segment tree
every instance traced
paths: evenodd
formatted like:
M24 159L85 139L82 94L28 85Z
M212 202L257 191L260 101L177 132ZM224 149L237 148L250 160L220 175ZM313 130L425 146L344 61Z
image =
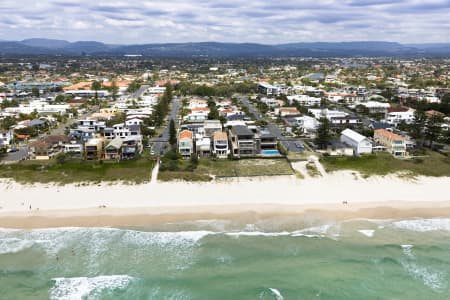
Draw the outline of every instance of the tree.
M320 124L317 130L317 136L315 140L315 142L319 147L321 149L325 149L327 148L331 138L330 127L330 123L328 119L324 117L323 117L319 119L320 123Z
M113 100L116 101L117 97L117 96L119 89L115 81L112 81L111 86L111 92Z
M129 85L127 90L129 93L133 93L137 91L141 86L141 81L137 80L134 80L134 81L129 84L131 85Z
M169 110L169 103L171 102L172 98L172 88L170 84L166 85L166 90L163 95L159 98L158 102L154 107L152 114L153 125L156 126L161 126L163 122L166 115L168 114Z
M55 102L58 103L60 103L65 102L65 98L66 99L64 95L57 95L55 98Z
M422 147L424 143L424 135L425 127L427 119L425 112L421 109L417 109L414 113L414 122L411 124L410 129L410 134L413 139L415 139L418 147Z
M93 91L94 89L95 93L95 102L97 105L98 99L98 92L101 88L102 85L101 84L99 81L93 81L91 87Z
M0 121L0 129L9 130L12 126L16 125L16 120L12 117L8 116L1 120Z
M173 119L170 120L169 129L169 141L170 145L174 146L177 142L176 133L175 123Z
M219 114L219 110L218 112L215 101L210 99L209 101L208 99L208 107L210 110L209 114L208 115L208 119L211 120L218 120L220 116Z
M426 137L429 141L429 145L430 149L432 147L432 143L437 140L441 133L442 129L441 125L442 121L442 117L441 117L437 115L431 115L433 116L429 117L426 123L426 127L425 134Z
M40 92L38 88L32 88L32 92L31 90L33 96L35 97L39 97L40 96Z
M125 122L126 118L126 117L125 113L121 113L123 112L119 113L118 113L115 115L110 119L106 121L106 126L111 127L116 124L120 124Z

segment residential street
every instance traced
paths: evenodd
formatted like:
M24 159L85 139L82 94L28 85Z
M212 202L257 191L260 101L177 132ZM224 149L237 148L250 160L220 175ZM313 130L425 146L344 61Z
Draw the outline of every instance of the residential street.
M282 135L281 131L275 124L270 121L272 120L265 120L269 122L266 127L270 133L276 137L284 146L289 152L299 153L304 151L303 143L300 139L294 138L288 138ZM248 98L241 96L236 97L240 100L243 105L247 107L250 113L254 115L256 120L258 121L263 119L260 114L256 107L248 100Z
M158 155L162 155L169 150L169 143L168 145L169 137L169 127L170 121L172 118L175 122L175 126L178 126L177 118L179 110L179 101L178 97L174 97L172 101L171 107L171 111L169 113L165 128L161 136L162 137L157 137L151 140L151 143L153 143L152 151L153 149L154 153Z

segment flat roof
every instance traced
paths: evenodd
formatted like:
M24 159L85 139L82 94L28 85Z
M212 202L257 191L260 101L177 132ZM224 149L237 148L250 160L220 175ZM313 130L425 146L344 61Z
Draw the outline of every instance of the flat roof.
M233 133L239 136L239 135L246 136L250 135L253 136L254 134L247 126L239 125L235 125L237 126L233 126L231 130L232 130Z

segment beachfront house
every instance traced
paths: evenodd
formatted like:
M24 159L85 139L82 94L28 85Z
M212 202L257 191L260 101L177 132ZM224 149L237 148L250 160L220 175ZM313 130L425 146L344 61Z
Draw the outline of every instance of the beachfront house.
M352 147L354 155L368 154L372 153L372 144L370 140L366 137L350 129L345 129L345 130L341 132L340 141L345 144L346 144Z
M259 139L260 141L259 143L261 151L264 154L263 152L269 150L277 150L278 142L276 136L272 134L267 130L262 130L259 135Z
M64 150L65 144L70 143L70 137L63 135L51 135L43 138L34 142L30 146L28 155L32 159L43 160L47 160L49 159L58 153Z
M404 157L407 155L406 146L406 139L401 136L391 132L384 129L379 129L374 131L374 140L378 143L385 147L394 157Z
M121 156L121 152L123 140L119 137L116 137L108 143L105 148L104 153L104 159L107 160L120 160Z
M143 150L142 137L141 135L136 136L135 134L134 136L130 136L123 138L122 139L121 158L124 159L132 159L136 157L136 155L141 154Z
M230 133L230 140L231 144L232 152L235 157L249 157L257 155L257 150L258 146L255 139L255 134L246 126L238 125L232 127Z
M87 160L101 160L103 156L104 141L106 141L104 139L100 138L92 138L85 143L84 152L84 158Z
M72 141L68 144L66 144L65 143L63 152L69 154L72 156L77 156L81 157L81 156L83 152L83 148L84 148L83 144L79 143L76 142L76 141Z
M215 132L213 138L213 153L216 157L221 158L227 158L227 157L230 152L228 145L228 137L226 132Z
M203 157L209 157L211 154L211 138L209 137L203 136L199 136L195 138L195 142L196 152L198 156Z
M181 155L184 159L188 159L192 156L194 152L194 148L193 133L187 130L183 130L179 133L178 138L178 150Z

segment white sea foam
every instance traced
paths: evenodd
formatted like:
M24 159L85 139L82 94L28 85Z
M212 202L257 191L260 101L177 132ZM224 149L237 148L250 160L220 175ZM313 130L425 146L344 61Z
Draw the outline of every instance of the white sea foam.
M414 278L423 282L423 284L431 288L436 290L440 290L446 287L446 282L445 273L438 271L432 270L426 267L418 265L416 258L413 254L413 245L403 244L405 245L401 245L403 252L407 258L406 260L402 261L402 264L407 273Z
M240 232L229 232L225 233L225 235L237 237L242 236L264 236L268 237L275 236L288 236L292 234L289 232L271 232L251 231L242 231Z
M406 245L401 245L401 247L403 251L404 254L409 257L413 257L412 252L413 245L409 245L405 244Z
M296 231L292 232L291 236L297 237L301 237L320 238L325 237L331 227L331 225L327 224L325 225L318 226L314 227L311 227Z
M269 289L276 298L276 300L283 300L284 298L280 292L280 291L274 288L269 288Z
M438 231L450 231L450 219L446 218L436 218L434 219L427 219L407 220L397 221L392 223L393 226L397 228L402 229L419 232Z
M375 232L375 230L358 230L358 232L368 237L373 237Z
M438 290L442 289L446 287L445 275L443 272L430 270L429 268L417 265L414 261L410 261L406 262L401 263L405 269L410 275L416 279L421 281L427 286L433 289Z
M87 278L89 277L59 278L54 278L55 283L54 287L50 291L50 299L55 300L77 300L97 298L100 297L101 293L108 290L123 290L127 288L129 284L133 281L133 277L125 275L113 275L109 276L102 276Z
M0 234L0 249L5 242L1 242L1 238L14 238L23 240L22 245L27 245L35 243L37 244L49 253L55 254L63 248L70 244L75 245L81 241L90 240L89 244L90 248L101 249L107 247L109 242L117 241L144 246L150 245L164 247L170 245L179 246L183 244L188 246L197 243L204 237L215 233L207 231L164 232L150 232L129 230L110 228L57 228L55 229L39 229L28 231L13 231ZM19 241L14 243L18 245Z
M17 238L6 238L4 239L0 239L0 254L8 254L17 253L32 247L34 243L32 241L24 240Z

